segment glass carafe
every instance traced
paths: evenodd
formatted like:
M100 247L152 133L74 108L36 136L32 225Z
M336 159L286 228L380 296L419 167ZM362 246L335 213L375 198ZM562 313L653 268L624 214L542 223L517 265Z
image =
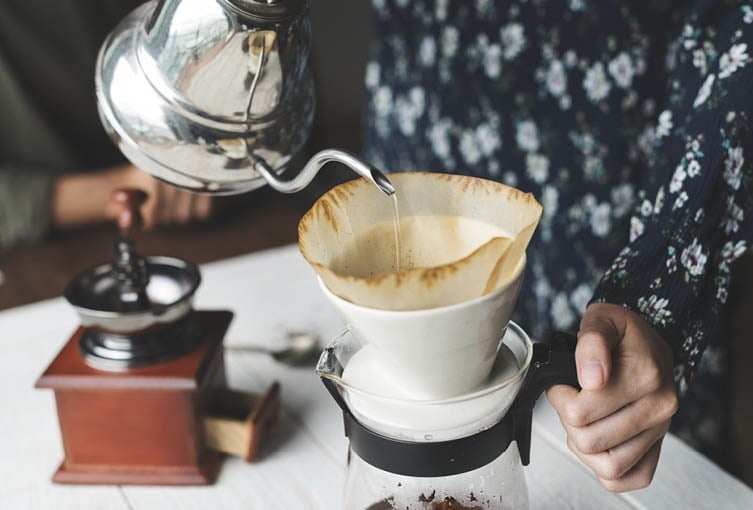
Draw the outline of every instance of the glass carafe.
M529 505L527 488L517 447L514 442L509 448L491 462L473 470L453 475L432 477L407 476L382 470L368 463L350 448L343 507L347 510L424 510L433 508L440 509L527 509Z
M578 386L574 357L575 338L561 333L549 335L547 342L533 344L523 329L510 322L500 343L495 366L489 379L476 390L454 398L421 401L384 396L349 384L342 376L346 368L358 356L368 354L356 338L347 332L334 339L323 352L316 369L343 412L346 433L350 441L344 505L345 510L450 510L475 509L492 510L528 508L528 494L522 467L529 462L531 420L533 405L542 391L553 384L564 383Z

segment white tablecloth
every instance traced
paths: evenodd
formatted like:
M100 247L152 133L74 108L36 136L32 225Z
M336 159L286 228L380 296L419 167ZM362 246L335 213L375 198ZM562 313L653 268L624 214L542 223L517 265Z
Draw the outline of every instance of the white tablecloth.
M264 354L226 353L229 384L242 390L261 392L274 380L282 382L282 427L260 461L251 465L234 458L226 458L216 485L208 487L61 486L49 482L63 455L52 392L33 389L33 384L78 324L74 312L62 298L0 312L0 509L37 509L212 510L231 509L340 509L347 447L339 411L311 368L286 368ZM665 439L660 463L651 488L626 494L610 494L602 489L588 470L567 450L562 429L553 411L545 401L539 404L534 421L531 463L525 470L533 509L558 508L585 509L667 508L682 509L753 509L753 491L671 436ZM313 271L306 265L294 247L290 246L206 265L196 302L198 309L230 309L237 313L224 342L228 345L280 346L287 331L313 331L325 342L344 328L318 290Z

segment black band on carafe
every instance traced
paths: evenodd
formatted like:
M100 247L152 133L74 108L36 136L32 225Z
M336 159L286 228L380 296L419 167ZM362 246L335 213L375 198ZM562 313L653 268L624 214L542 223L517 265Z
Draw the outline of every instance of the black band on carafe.
M368 464L388 472L412 477L432 477L449 476L468 472L485 466L506 451L512 441L517 441L523 466L529 464L532 409L542 391L554 384L567 384L578 388L574 354L576 340L574 335L558 332L546 336L544 342L534 343L531 363L520 391L509 411L499 422L487 429L466 437L446 441L430 442L414 442L385 436L365 426L352 415L333 381L323 377L323 382L343 411L345 434L349 437L352 450Z

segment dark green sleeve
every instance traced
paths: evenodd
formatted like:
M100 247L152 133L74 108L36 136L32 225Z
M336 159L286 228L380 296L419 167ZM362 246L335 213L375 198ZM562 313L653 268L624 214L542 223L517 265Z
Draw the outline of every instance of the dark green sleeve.
M53 174L33 170L0 166L0 251L16 244L34 242L44 237L50 228L52 189L54 178Z

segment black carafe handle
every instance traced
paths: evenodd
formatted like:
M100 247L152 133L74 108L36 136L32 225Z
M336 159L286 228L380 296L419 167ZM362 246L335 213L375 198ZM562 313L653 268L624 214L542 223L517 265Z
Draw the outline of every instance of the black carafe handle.
M552 332L547 334L541 342L534 343L533 348L532 359L523 385L512 406L514 432L513 437L517 442L522 464L527 466L530 461L530 448L533 407L543 391L556 384L566 384L579 389L575 359L575 347L578 340L574 334L562 332Z

